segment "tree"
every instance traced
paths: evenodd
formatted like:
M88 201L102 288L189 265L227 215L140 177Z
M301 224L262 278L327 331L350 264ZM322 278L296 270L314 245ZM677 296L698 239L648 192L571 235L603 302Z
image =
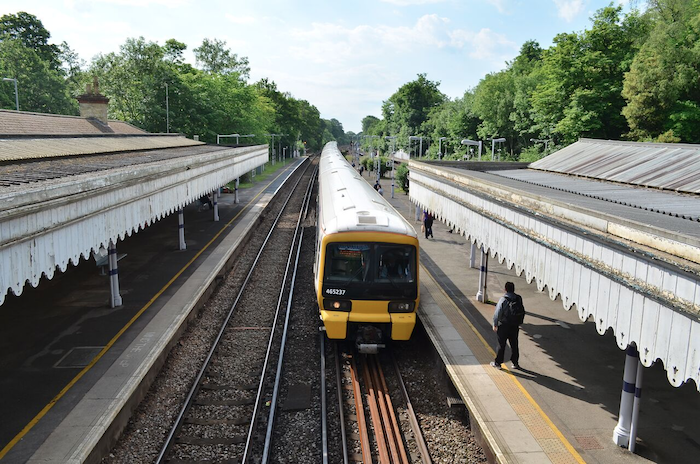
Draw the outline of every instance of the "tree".
M460 142L465 138L477 139L477 129L482 120L473 112L474 93L470 91L466 91L462 98L458 98L453 101L447 100L441 105L431 111L429 118L423 126L425 133L431 136L432 140L437 140L443 137L448 137L441 143L433 143L428 151L428 157L438 158L438 149L442 149L444 156L450 157L450 150L458 154L457 158L461 159L466 149Z
M165 41L165 45L163 47L163 52L165 60L177 65L184 65L183 53L187 49L187 45L172 38Z
M514 150L514 143L517 135L511 115L515 113L515 79L512 72L505 70L497 73L488 74L479 84L475 90L473 108L475 113L482 121L477 131L480 139L499 137L504 137L510 149Z
M373 127L379 123L380 119L372 115L368 115L363 118L361 122L362 126L362 132L365 134L373 134Z
M73 115L77 113L78 107L77 102L69 95L65 80L59 71L51 67L38 53L22 44L19 39L5 39L0 42L0 75L16 77L18 84L18 92L20 109L24 111ZM0 86L0 105L4 108L15 109L15 98L13 82L2 82Z
M580 34L559 34L554 41L555 45L543 54L542 66L535 72L539 82L532 96L533 117L540 129L547 134L551 129L563 138L565 142L571 142L580 137L590 137L616 139L628 131L627 121L620 115L625 103L621 95L624 74L629 68L645 30L644 25L635 12L620 21L621 6L599 9L592 19L594 26Z
M700 142L698 102L700 98L700 48L698 40L700 36L700 3L675 0L658 0L651 3L649 14L654 20L653 28L648 38L634 58L629 71L625 76L622 96L628 101L622 112L630 126L630 137L637 139L648 139L663 135L665 140L673 137L686 142Z
M51 70L58 70L60 66L60 60L59 58L61 51L58 46L48 43L51 34L45 28L40 20L34 15L24 12L19 12L16 14L8 14L0 17L0 41L13 40L17 40L26 47L33 50L38 55L41 60L45 61Z
M215 74L224 74L237 73L243 78L248 79L250 71L248 57L240 57L236 54L232 53L226 46L226 42L216 39L210 40L205 38L200 46L193 50L197 63L204 71Z
M177 82L177 72L164 61L164 49L155 42L147 42L142 36L137 39L129 38L120 48L120 52L100 55L94 59L89 73L97 76L104 94L110 98L109 112L111 117L129 122L149 132L165 132L165 84Z
M321 124L320 113L318 109L305 100L298 101L300 127L299 128L299 136L301 141L306 143L307 150L319 150L322 148L321 139L321 134L319 131Z
M427 79L425 74L419 74L416 80L405 84L384 103L382 109L383 117L387 124L388 133L393 135L402 134L417 135L422 133L422 125L427 120L431 110L445 101L446 97L438 90L439 82L433 82Z

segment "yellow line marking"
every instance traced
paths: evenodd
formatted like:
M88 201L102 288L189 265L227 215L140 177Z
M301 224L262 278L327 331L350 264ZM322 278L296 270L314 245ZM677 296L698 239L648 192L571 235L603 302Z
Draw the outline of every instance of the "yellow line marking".
M566 438L546 414L513 373L506 367L505 369L514 383L551 429L574 458L581 464L585 464L585 461L578 453ZM467 324L490 353L495 356L495 352L473 324L467 318L456 304L422 263L421 265L422 271L434 281L436 285L448 301L453 305L457 312Z
M62 397L84 376L119 339L125 332L172 284L234 221L249 208L252 203L274 182L286 171L284 170L273 179L257 194L227 223L223 226L216 235L167 283L136 314L132 318L107 344L95 357L92 361L77 374L13 439L0 451L0 460L35 426Z

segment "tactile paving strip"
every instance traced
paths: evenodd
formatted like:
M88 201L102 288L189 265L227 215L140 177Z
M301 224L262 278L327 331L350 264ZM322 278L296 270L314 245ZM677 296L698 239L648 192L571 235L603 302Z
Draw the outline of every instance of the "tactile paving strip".
M520 420L533 436L551 462L556 464L575 463L586 463L583 459L539 407L522 385L508 370L499 370L488 367L484 369L506 400L511 406ZM421 265L421 284L430 296L439 307L475 356L478 362L486 367L494 359L495 353L485 340L469 322L454 303L439 286L427 270ZM426 321L426 316L422 314L422 320Z

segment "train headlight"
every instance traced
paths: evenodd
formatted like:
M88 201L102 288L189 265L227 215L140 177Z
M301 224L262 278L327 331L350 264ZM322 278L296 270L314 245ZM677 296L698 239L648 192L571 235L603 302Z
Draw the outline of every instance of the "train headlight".
M390 302L388 309L390 313L395 312L412 312L415 306L415 302L411 301L407 302Z
M324 299L323 306L325 310L338 311L345 311L347 312L351 311L351 301L345 300L340 300Z

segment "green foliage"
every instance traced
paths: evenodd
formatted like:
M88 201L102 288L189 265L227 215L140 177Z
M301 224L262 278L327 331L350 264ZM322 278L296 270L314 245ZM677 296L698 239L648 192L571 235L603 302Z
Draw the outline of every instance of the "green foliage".
M360 164L364 167L366 171L374 171L376 161L376 157L366 156L360 159ZM390 160L390 158L385 156L380 156L379 159L380 172L382 177L388 172L392 169L386 165Z
M676 0L659 0L653 2L648 15L654 19L651 32L632 62L630 70L625 77L622 95L628 101L623 113L629 124L631 138L642 139L658 136L671 130L685 142L700 142L698 131L691 126L700 124L696 102L700 101L700 41L700 5L697 1L692 2Z
M377 134L373 130L374 126L375 126L381 121L376 116L368 115L362 119L362 133L367 134Z
M226 41L221 41L217 39L210 40L206 37L200 46L193 50L196 59L196 63L201 66L204 71L213 74L238 74L244 78L248 78L250 71L248 57L240 57L236 54L231 52L226 46Z
M70 91L75 88L80 77L80 62L74 52L64 43L59 46L49 43L50 34L37 17L25 12L9 14L0 17L0 75L17 79L18 94L20 109L24 111L47 112L72 115L77 114L78 108L77 102L70 96ZM1 108L16 109L14 82L0 82L0 104ZM66 66L62 67L62 60L66 61Z
M31 48L26 47L19 39L5 39L0 42L0 76L10 76L17 79L18 87L19 106L22 111L28 111L75 115L78 110L77 102L69 95L65 80L60 71L54 68ZM0 82L0 107L7 109L16 109L14 82Z
M22 12L0 17L0 74L18 79L21 110L65 114L78 114L78 105L74 98L85 91L85 84L97 77L100 84L100 91L110 99L109 117L129 122L149 132L179 132L189 135L199 135L202 141L215 142L217 134L257 134L251 143L269 143L268 133L286 134L275 138L275 146L319 150L324 139L347 143L348 138L338 120L321 121L318 109L307 101L294 99L290 94L279 91L275 83L266 79L252 85L245 83L250 71L248 58L239 56L226 47L226 42L215 39L205 39L194 51L199 70L186 63L183 57L188 45L173 39L167 40L163 46L140 37L127 39L118 52L98 55L88 67L65 42L57 46L49 43L50 34L35 16ZM0 82L0 107L15 109L14 87L12 82ZM170 108L166 114L166 97Z
M427 120L431 110L445 101L446 97L438 90L439 82L428 81L425 74L419 74L417 79L404 85L386 101L383 103L382 114L387 123L388 133L403 135L422 135L422 126Z
M527 162L531 163L536 161L544 157L545 153L542 152L540 148L536 147L527 147L529 148L524 148L521 152L519 156L518 161L523 162Z
M403 163L396 169L395 176L396 181L399 187L407 194L409 190L409 171L407 163Z
M25 47L33 50L43 62L44 61L51 70L58 70L60 66L59 56L61 51L59 47L48 43L51 34L45 28L40 20L34 15L24 12L19 12L16 14L7 14L0 17L0 41L13 40L17 40Z
M330 141L337 141L339 145L347 145L350 141L348 136L344 132L342 124L338 120L334 118L330 120L322 119L321 121L324 127L324 144Z
M381 121L371 117L363 118L363 130L369 134L398 136L397 146L408 149L410 135L426 135L429 143L426 155L436 159L441 138L444 159L462 159L468 148L459 144L463 138L485 141L484 151L488 152L488 138L506 137L503 159L537 159L540 146L532 150L533 139L548 140L550 147L570 143L582 137L600 138L700 142L700 0L650 0L644 13L634 10L624 16L620 5L599 9L591 19L591 28L577 33L563 33L556 36L551 47L544 49L535 41L524 42L518 55L501 71L489 74L472 90L468 90L461 99L448 100L437 90L438 85L429 81L421 73L416 81L405 84L383 104ZM374 146L387 147L383 141ZM415 152L415 141L409 150Z

